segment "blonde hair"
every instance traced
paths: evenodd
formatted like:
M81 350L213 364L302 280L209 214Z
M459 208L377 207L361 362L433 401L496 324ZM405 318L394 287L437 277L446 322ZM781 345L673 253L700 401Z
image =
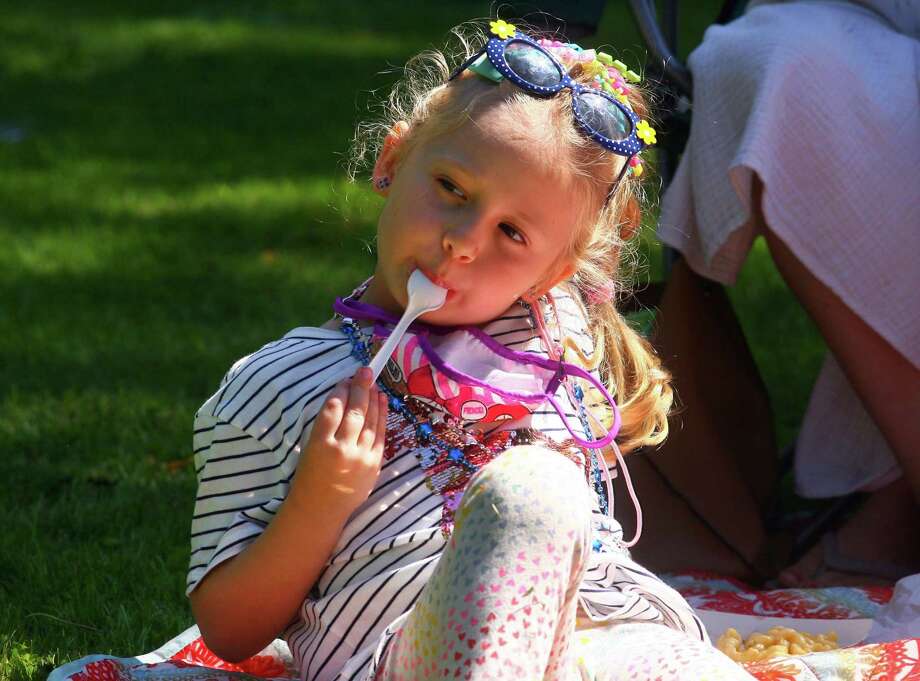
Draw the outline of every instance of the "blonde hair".
M620 298L627 289L621 271L629 247L621 232L633 233L639 229L644 192L636 174L625 173L611 192L611 184L619 175L626 158L610 153L575 127L569 96L558 96L546 99L532 97L506 80L496 85L469 73L447 83L454 69L483 46L489 38L478 21L452 28L452 49L427 51L412 57L375 118L358 124L352 146L348 173L354 179L359 169L371 167L396 121L407 121L410 132L399 148L400 159L423 141L461 126L482 106L498 100L515 110L516 121L540 115L553 123L555 134L543 137L540 142L554 145L545 156L553 161L559 172L585 181L572 183L573 201L585 207L581 228L573 230L573 239L560 257L574 263L576 270L570 280L570 289L586 304L588 292L601 290L613 282ZM616 441L623 452L661 443L668 434L667 418L673 399L670 378L650 344L627 323L612 300L585 305L601 376L620 408L622 421ZM628 97L633 110L643 119L647 114L645 100L638 87L631 87ZM575 81L587 82L590 77L575 66L569 73ZM599 415L600 421L610 423L609 415Z

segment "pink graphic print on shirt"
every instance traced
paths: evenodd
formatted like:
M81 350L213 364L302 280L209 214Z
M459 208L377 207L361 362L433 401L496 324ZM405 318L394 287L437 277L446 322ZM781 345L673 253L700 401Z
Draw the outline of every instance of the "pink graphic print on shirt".
M509 402L486 388L463 385L451 379L436 368L420 348L418 338L415 334L406 334L395 349L386 367L387 376L396 390L413 395L444 410L459 420L468 431L482 433L491 431L503 421L516 421L529 415L531 411L524 404Z

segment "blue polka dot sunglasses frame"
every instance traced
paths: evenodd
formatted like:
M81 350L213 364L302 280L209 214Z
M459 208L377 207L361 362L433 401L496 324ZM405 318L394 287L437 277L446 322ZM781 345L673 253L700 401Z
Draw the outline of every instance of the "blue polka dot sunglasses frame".
M468 69L495 82L505 78L521 89L536 96L551 97L565 88L572 91L572 107L575 120L581 129L603 147L616 154L630 158L642 151L646 145L637 135L638 116L614 97L601 89L585 86L573 80L558 59L526 34L517 31L506 39L492 37L482 49L464 62L451 76L451 81Z

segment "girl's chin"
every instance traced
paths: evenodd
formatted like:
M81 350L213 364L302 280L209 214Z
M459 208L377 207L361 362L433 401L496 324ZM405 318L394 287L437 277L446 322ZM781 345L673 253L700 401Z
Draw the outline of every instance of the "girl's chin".
M469 314L448 303L442 308L423 314L419 319L425 323L438 326L462 326L476 323Z
M446 305L438 310L424 314L419 319L423 322L435 326L481 326L494 320L501 313L485 316L481 314L475 314L468 310L459 309L457 306Z
M425 313L419 317L419 321L429 324L438 326L459 325L464 322L457 320L456 315L452 314L448 311L444 311L443 308L435 311Z

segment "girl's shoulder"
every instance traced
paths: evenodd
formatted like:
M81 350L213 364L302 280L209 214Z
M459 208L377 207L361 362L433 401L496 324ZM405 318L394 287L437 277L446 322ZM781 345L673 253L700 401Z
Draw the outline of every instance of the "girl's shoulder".
M343 332L330 324L319 327L296 327L278 339L267 343L253 353L246 355L234 362L222 379L217 390L198 410L197 417L212 416L226 420L225 416L252 412L256 405L267 406L271 403L286 404L296 400L305 391L316 391L335 384L355 371L358 361L351 355L351 344Z
M340 329L332 327L329 321L321 327L295 327L279 339L267 343L254 352L244 356L234 362L221 381L221 387L230 382L254 364L267 365L289 364L306 360L313 356L322 357L316 353L318 349L326 349L348 343L348 339Z

